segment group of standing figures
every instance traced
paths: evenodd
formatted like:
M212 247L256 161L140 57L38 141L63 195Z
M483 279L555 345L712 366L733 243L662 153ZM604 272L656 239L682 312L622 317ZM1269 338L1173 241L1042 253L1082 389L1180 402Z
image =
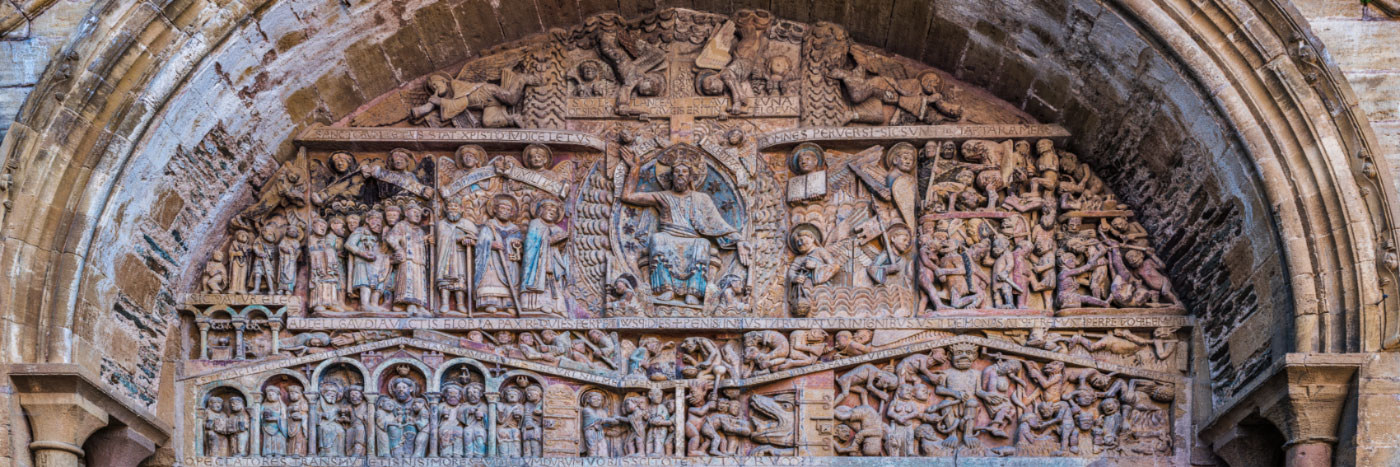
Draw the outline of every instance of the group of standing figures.
M496 422L495 455L499 457L541 457L543 450L543 390L540 384L522 376L502 384L500 401L493 405L485 400L485 385L464 377L442 384L438 403L429 402L417 381L402 370L388 381L387 394L367 396L360 385L325 380L320 386L320 398L312 405L303 394L300 385L281 386L267 385L260 408L252 411L241 396L210 395L205 399L203 427L203 454L213 457L300 457L313 454L324 457L363 457L369 455L384 458L481 458L489 456L489 423Z
M569 236L560 225L565 211L560 197L567 192L570 175L550 172L554 153L545 145L530 145L519 157L497 155L487 163L487 153L481 146L465 145L438 161L401 148L389 151L384 163L343 151L332 152L326 160L312 163L310 190L303 184L286 190L283 209L269 209L256 221L237 223L226 246L215 253L205 270L201 286L203 293L292 295L298 291L298 267L306 253L308 306L315 316L331 317L364 314L424 316L565 316L568 261L560 248ZM570 172L572 163L562 163L555 170ZM310 218L308 232L300 219ZM309 204L309 215L299 208Z
M259 441L261 454L265 456L303 456L308 454L310 405L299 385L280 386L269 385L264 390L260 409L250 410L242 396L236 395L227 396L211 395L205 401L205 419L203 426L204 454L211 456L246 456L252 453L254 436Z
M276 179L286 195L256 219L232 223L232 236L206 266L201 288L207 293L296 295L301 263L307 264L307 303L314 317L379 316L575 317L570 309L623 309L642 284L655 304L703 309L710 298L719 305L747 311L756 278L780 274L793 317L884 314L901 317L991 309L1088 313L1091 308L1182 310L1180 302L1143 228L1079 157L1043 140L927 141L921 150L908 141L849 154L805 142L790 151L786 195L790 260L752 258L763 242L750 234L724 177L711 178L705 150L681 143L660 151L650 164L626 147L612 146L619 158L611 179L591 176L572 220L564 219L578 161L557 161L550 147L534 143L515 154L491 155L481 146L464 145L444 157L397 148L383 156L336 151L308 164L309 183L289 172ZM636 263L635 271L616 265L610 284L599 269L617 241ZM608 290L607 305L574 300L574 290ZM617 204L626 205L621 223L608 217ZM851 311L854 305L870 305L870 311Z
M586 392L582 398L581 423L584 457L640 456L655 457L674 455L675 435L674 399L667 399L662 389L653 387L646 396L631 394L622 399L621 410L612 410L607 403L607 398L602 392L594 391Z

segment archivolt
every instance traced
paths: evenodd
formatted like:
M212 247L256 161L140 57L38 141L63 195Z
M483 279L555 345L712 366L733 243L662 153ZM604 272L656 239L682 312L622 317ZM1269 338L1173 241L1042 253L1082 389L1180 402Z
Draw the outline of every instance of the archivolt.
M232 155L223 167L203 168L237 181L254 180L278 158L289 158L290 137L299 126L339 119L376 96L432 70L444 68L490 46L542 31L546 26L575 24L590 13L617 8L627 16L641 10L625 0L584 10L549 10L524 2L410 2L404 6L362 2L352 7L312 5L308 2L235 1L222 5L197 1L111 2L98 5L34 90L0 148L15 182L8 194L15 207L3 216L5 280L0 281L0 299L6 306L3 361L75 362L97 367L102 346L97 325L116 313L159 303L187 283L209 247L189 237L208 236L240 205L240 196L211 193L208 200L185 200L210 212L186 231L181 251L170 254L161 242L141 237L135 227L167 230L183 203L173 203L151 182L172 167L173 152L200 149ZM1273 230L1281 239L1292 300L1295 351L1376 351L1397 330L1393 308L1382 295L1399 296L1393 268L1378 261L1395 243L1395 192L1383 160L1372 156L1377 144L1341 73L1320 59L1320 47L1290 7L1277 1L1111 0L1105 5L1136 22L1137 31L1165 48L1209 96L1247 150L1273 216ZM437 38L421 38L427 63L400 63L394 49L417 21L444 16L457 22L460 33L441 45ZM890 21L873 15L890 9L851 8L848 16L828 18L849 25L858 39L871 40L877 27L856 27ZM146 307L147 317L136 320L156 337L165 337L168 325L155 307ZM268 37L280 14L298 19L292 33ZM112 245L128 245L147 252L145 264L121 255ZM146 303L126 303L119 293L150 298ZM799 6L820 15L828 1ZM899 37L877 37L896 51ZM238 182L228 188L244 196L251 191ZM202 93L226 93L202 99L189 98ZM165 269L155 276L139 267ZM345 61L311 60L338 55Z

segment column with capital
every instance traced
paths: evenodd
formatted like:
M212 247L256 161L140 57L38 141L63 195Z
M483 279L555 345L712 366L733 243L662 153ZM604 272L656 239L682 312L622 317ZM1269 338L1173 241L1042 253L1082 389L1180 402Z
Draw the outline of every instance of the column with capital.
M686 386L682 384L678 384L675 388L675 399L673 431L674 435L675 449L676 456L685 458L688 454L685 436L686 432L686 417L685 390Z
M429 446L425 452L427 457L439 457L439 450L440 450L438 433L440 420L440 413L438 404L441 399L441 392L431 392L423 394L427 401L430 416L427 430L429 434L428 441Z
M77 394L46 393L42 394L20 394L20 404L28 418L32 436L29 448L33 453L36 466L53 467L78 466L86 454L81 447L90 435L109 424L109 414L102 408Z
M249 423L248 432L249 436L247 457L259 457L263 454L261 449L262 441L262 407L264 395L260 392L251 393L247 410L249 411Z
M304 395L307 399L309 407L307 425L307 450L308 456L314 457L317 455L319 438L319 391L308 391Z
M366 402L368 405L366 437L366 457L376 457L377 450L378 426L377 418L378 406L377 402L380 395L377 393L365 393Z
M488 434L487 457L497 457L497 408L500 397L500 392L493 392L485 394L488 403L487 416L487 428Z
M274 319L267 322L271 330L270 334L271 342L271 351L269 355L277 355L280 351L280 331L282 327L282 323L280 319Z
M244 344L244 330L246 323L241 319L236 319L231 323L235 330L235 344L233 348L234 355L231 357L235 360L244 360L246 357L246 350Z
M196 323L199 332L200 346L200 360L209 360L208 336L208 332L211 324L207 321L201 321Z

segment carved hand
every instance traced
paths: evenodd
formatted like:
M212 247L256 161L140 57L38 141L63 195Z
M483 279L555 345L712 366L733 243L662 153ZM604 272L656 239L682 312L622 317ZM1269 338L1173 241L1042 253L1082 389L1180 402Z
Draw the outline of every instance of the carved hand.
M636 155L630 148L624 147L619 147L618 154L622 162L632 168L637 168Z

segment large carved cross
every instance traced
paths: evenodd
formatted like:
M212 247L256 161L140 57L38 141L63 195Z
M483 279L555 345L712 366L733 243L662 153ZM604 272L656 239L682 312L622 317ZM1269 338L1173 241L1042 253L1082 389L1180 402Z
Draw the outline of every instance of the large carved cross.
M675 70L689 70L691 63L681 60L675 60L667 67L668 81L663 97L634 97L631 105L642 112L630 118L659 119L669 119L671 144L685 143L696 144L693 129L696 118L752 118L797 117L800 111L799 98L795 96L747 97L746 112L738 114L728 113L729 98L722 96L697 96L694 90L693 75ZM616 97L578 97L568 99L566 116L571 119L616 119L629 118L616 112Z

